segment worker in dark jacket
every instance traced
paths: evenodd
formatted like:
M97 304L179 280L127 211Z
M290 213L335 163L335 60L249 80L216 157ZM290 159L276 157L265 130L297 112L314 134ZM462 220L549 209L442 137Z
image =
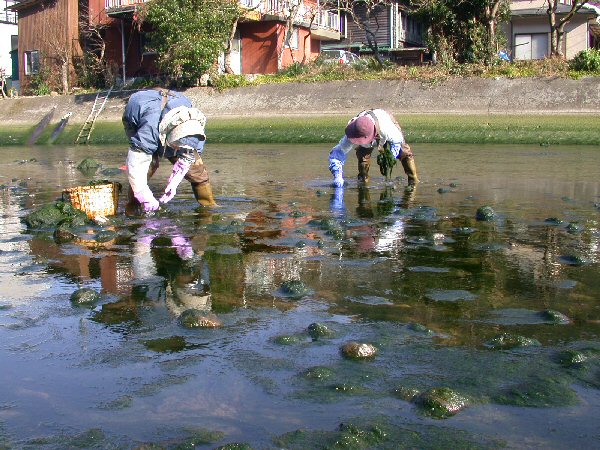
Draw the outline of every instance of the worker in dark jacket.
M131 96L126 106L122 119L126 133L130 140L130 146L127 157L127 169L130 186L129 193L129 201L126 207L126 214L133 214L141 206L144 212L151 212L157 210L161 203L166 203L173 198L179 184L184 178L190 182L196 199L203 206L216 206L209 180L208 172L201 158L206 138L205 133L206 118L202 112L192 106L190 100L181 93L158 89L138 91ZM157 201L148 185L148 180L159 167L159 157L166 157L173 165L173 171L162 196Z

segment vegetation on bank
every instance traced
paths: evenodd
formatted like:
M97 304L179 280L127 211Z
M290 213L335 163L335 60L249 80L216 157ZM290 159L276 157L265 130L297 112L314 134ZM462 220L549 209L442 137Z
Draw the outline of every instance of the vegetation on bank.
M600 116L564 115L530 116L504 115L396 114L409 143L517 144L554 145L598 145L600 141ZM305 116L210 118L207 127L208 143L232 144L255 143L325 144L329 146L340 139L348 119L347 115L332 115L328 116ZM127 140L120 122L98 122L90 140L91 145L127 145ZM26 144L36 126L0 127L0 145L5 146ZM74 123L68 125L52 145L72 145L82 125ZM50 125L37 140L37 145L48 145L54 126Z

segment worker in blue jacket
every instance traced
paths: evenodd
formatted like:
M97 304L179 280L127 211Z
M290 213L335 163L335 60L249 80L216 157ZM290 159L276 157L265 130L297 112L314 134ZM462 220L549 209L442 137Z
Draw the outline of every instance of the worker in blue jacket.
M209 180L208 172L201 158L206 138L205 134L206 116L192 105L191 101L181 93L160 89L151 89L134 93L128 101L122 118L125 130L130 142L130 146L127 157L127 166L129 185L129 199L126 209L126 214L134 214L141 206L144 212L153 212L173 198L180 183L184 178L190 182L196 199L202 206L216 206ZM154 196L148 185L148 178L152 176L159 166L160 157L166 157L173 165L173 170L163 194L158 201Z

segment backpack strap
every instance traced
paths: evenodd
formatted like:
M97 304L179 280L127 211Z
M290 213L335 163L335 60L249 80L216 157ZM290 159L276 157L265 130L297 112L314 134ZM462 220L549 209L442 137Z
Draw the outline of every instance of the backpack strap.
M381 139L381 135L379 122L376 116L373 111L374 110L368 110L364 112L370 117L371 117L374 122L376 131L376 135L375 138L377 145L377 149L381 149L380 141ZM383 146L387 145L387 141L385 145Z

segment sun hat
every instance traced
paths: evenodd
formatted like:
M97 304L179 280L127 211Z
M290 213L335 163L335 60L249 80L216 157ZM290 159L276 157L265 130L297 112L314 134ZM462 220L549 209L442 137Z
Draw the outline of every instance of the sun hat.
M159 127L159 136L162 145L169 145L189 136L196 136L201 140L205 140L205 132L206 118L204 114L197 109L184 106L180 106L169 111L160 122Z
M374 121L366 115L362 115L352 121L346 126L345 133L347 137L353 144L360 145L369 144L375 139L376 133L376 127Z

